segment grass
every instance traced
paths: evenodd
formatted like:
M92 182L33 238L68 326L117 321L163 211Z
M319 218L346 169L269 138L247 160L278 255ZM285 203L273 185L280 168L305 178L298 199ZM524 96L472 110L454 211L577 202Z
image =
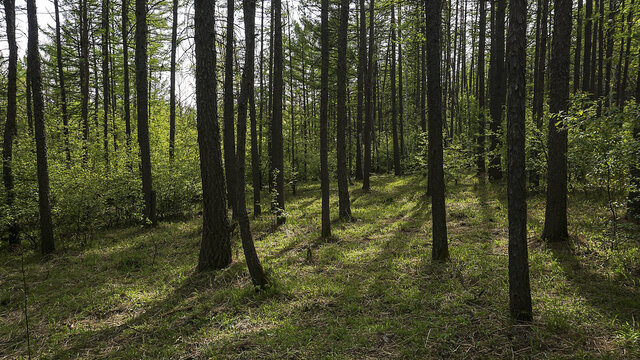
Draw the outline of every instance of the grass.
M430 203L424 195L424 180L416 176L399 177L383 176L373 178L371 193L363 193L356 184L351 189L352 209L356 222L333 221L333 237L329 242L319 239L320 215L319 184L301 185L297 196L287 195L288 223L275 230L268 215L252 221L257 250L275 285L258 293L251 286L236 233L234 241L234 264L218 273L195 274L202 219L162 224L154 229L133 228L110 230L96 235L86 248L71 244L46 262L33 252L25 252L24 262L28 291L32 357L61 359L86 358L356 359L404 358L581 358L640 359L640 228L621 221L617 239L610 240L610 221L604 201L572 193L569 200L570 243L550 246L538 240L543 226L544 197L533 195L529 202L529 243L534 322L527 325L513 324L508 313L506 198L504 184L481 183L470 177L448 188L447 205L451 260L445 263L430 262ZM0 255L0 359L27 357L20 253L3 251ZM337 189L331 189L332 216L337 216Z

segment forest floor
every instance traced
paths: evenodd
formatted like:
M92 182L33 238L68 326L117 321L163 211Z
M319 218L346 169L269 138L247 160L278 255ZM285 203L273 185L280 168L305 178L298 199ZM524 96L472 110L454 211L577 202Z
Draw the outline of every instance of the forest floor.
M617 238L612 242L610 217L605 201L571 192L569 204L570 242L551 246L540 241L544 212L544 195L533 195L529 201L529 253L534 322L526 325L513 324L508 312L506 193L505 184L480 183L472 177L448 188L447 205L451 260L445 263L430 262L431 203L424 195L425 180L418 176L373 176L371 193L364 194L357 184L350 187L354 222L333 221L333 237L329 242L319 239L320 195L319 184L300 185L296 196L287 193L288 223L276 229L268 214L252 221L257 250L275 285L258 293L251 286L236 233L234 237L234 262L227 270L205 274L194 273L201 234L201 218L161 224L152 230L138 227L105 231L94 235L87 246L68 244L47 262L31 250L24 253L24 272L27 280L31 355L37 358L295 359L482 358L582 358L640 359L640 228L623 220L618 223ZM0 252L0 359L27 357L23 288L20 252L6 253ZM332 219L337 216L337 187L332 183Z

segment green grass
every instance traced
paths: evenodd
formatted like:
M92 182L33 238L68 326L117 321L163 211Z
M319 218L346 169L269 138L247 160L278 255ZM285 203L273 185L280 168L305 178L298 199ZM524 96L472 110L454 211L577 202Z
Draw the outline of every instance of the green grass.
M355 222L333 221L333 238L326 242L319 239L320 215L319 184L300 185L297 197L287 193L288 222L275 230L268 215L252 221L258 253L274 281L273 287L258 293L252 287L242 257L238 235L234 234L234 263L222 272L203 274L194 273L200 240L201 218L182 222L164 223L154 229L130 228L97 233L85 248L70 244L46 262L33 252L25 252L24 261L27 282L32 356L39 358L177 358L270 359L491 358L640 358L640 228L621 221L617 240L613 241L605 202L572 193L569 200L570 243L551 247L539 241L544 215L544 197L534 195L529 202L529 247L534 320L530 325L513 324L508 313L506 198L504 184L483 184L470 177L448 188L447 205L451 260L445 263L430 262L431 204L424 196L424 180L416 176L400 177L373 177L372 192L365 194L355 185L350 189ZM19 252L0 253L0 358L19 358L27 355ZM337 190L334 183L331 196L332 216L337 216Z

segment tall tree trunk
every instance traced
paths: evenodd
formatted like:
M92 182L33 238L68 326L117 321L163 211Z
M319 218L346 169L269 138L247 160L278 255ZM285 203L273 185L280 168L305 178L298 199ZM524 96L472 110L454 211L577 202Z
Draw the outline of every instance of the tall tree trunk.
M223 173L222 156L220 146L220 136L217 112L217 94L215 32L215 2L207 0L195 0L195 43L196 65L196 96L198 139L203 193L203 226L202 239L197 267L199 271L216 270L229 266L232 260L230 233L225 196L225 181Z
M640 150L637 150L634 158L635 163L631 165L630 174L630 182L631 188L629 192L627 204L627 217L636 221L640 221ZM640 149L640 125L636 122L633 130L633 134L636 145L636 149ZM635 96L636 100L640 99L640 72L638 72L636 83ZM637 56L640 61L640 49Z
M7 34L7 39L9 47L7 97L7 102L6 119L3 140L3 181L5 189L7 209L11 215L15 212L14 206L15 198L13 168L13 146L14 140L17 135L17 123L16 119L17 107L17 64L18 56L17 51L15 15L15 0L5 0L4 5ZM17 245L19 242L19 231L15 216L9 216L8 232L7 236L10 245Z
M551 61L550 70L550 97L549 101L551 117L549 121L547 191L544 229L542 237L551 243L568 239L567 220L567 131L559 114L568 110L570 58L571 28L571 20L572 0L556 0L554 7L554 18Z
M235 153L234 107L233 85L234 73L233 65L234 47L234 0L227 0L227 18L226 31L225 54L225 64L223 111L223 145L224 163L226 176L227 194L228 205L233 208L233 217L235 220L237 214L236 207L236 202L234 198L236 193L235 186L234 177L232 176Z
M525 163L525 133L526 71L526 39L527 15L526 0L510 0L507 69L508 79L507 122L508 163L508 210L509 232L509 287L510 309L511 316L518 321L532 321L532 311L529 275L527 240L526 168Z
M597 0L593 0L594 2L595 10L591 17L596 17L593 21L594 28L592 32L593 33L591 45L591 57L590 61L591 65L590 78L589 88L591 93L591 98L594 99L597 97L596 79L597 81L596 73L598 69L597 62L597 51L599 27L598 20L596 16L598 9L598 4Z
M582 90L585 92L589 92L592 90L590 86L591 82L591 68L592 64L591 60L592 42L592 26L593 4L593 0L586 0L585 7L585 17L584 48L583 63L582 86Z
M490 150L488 175L491 180L497 180L502 178L501 165L501 157L499 152L500 136L502 121L503 107L505 99L506 80L504 67L505 47L505 40L504 36L505 28L505 14L506 0L498 0L494 2L495 9L493 19L494 20L491 44L491 56L492 78L490 82L490 110L491 114L490 131L489 137L490 141Z
M599 0L599 10L600 18L599 16L598 35L598 63L596 97L598 100L598 116L601 108L601 101L600 97L603 95L604 65L604 12L604 0Z
M391 95L392 129L393 146L394 168L394 174L397 176L401 175L402 171L400 161L400 152L398 138L397 112L396 83L396 45L397 41L396 36L396 27L395 6L392 4L391 13L391 44L390 42L391 50Z
M375 7L374 0L370 0L369 7L369 16L368 61L365 82L365 118L363 139L364 145L363 181L362 189L365 191L370 191L371 151L371 138L374 119L374 100L373 96L374 80L374 54L373 50L374 44L374 9Z
M273 69L273 103L271 133L271 159L272 167L275 173L275 190L277 193L277 206L279 210L277 224L283 224L286 220L283 213L285 209L284 188L284 165L283 146L282 117L283 103L282 99L283 93L283 57L282 34L282 21L281 0L273 0L272 4L274 16L274 21L272 25L274 32L272 49L274 66Z
M102 56L102 75L103 97L103 136L105 167L107 174L110 168L109 153L109 139L108 128L109 120L110 98L110 93L109 60L109 51L108 47L109 31L109 6L110 8L109 0L102 0L102 9L101 18L102 22L101 26L102 34L102 42L101 46Z
M364 119L364 114L365 80L367 72L367 56L366 33L366 19L365 0L360 0L359 4L360 20L359 18L358 34L359 38L358 43L358 62L357 97L356 152L356 171L355 176L356 180L363 179L362 158L363 123Z
M257 254L252 236L249 219L246 208L245 195L245 144L247 105L249 98L253 98L254 93L255 41L255 20L256 0L243 0L243 9L245 29L246 52L241 84L240 95L238 101L238 116L237 123L238 131L237 154L235 163L232 167L236 192L234 197L237 203L234 210L239 225L242 242L243 250L251 278L254 286L261 287L265 286L268 281ZM251 121L255 123L255 113Z
M605 106L609 108L611 97L611 85L612 71L614 40L614 25L615 17L617 10L616 5L613 0L609 0L609 7L607 27L607 39L605 64L605 79L604 88Z
M71 161L71 157L69 139L69 122L67 106L66 91L65 81L63 67L61 36L61 28L59 12L59 0L54 0L55 17L56 25L55 35L56 37L56 54L58 77L60 92L60 97L63 122L64 150L66 156L67 164L68 166Z
M80 36L80 46L81 50L80 69L81 101L81 112L83 132L83 163L85 167L88 160L89 124L89 36L88 13L88 0L80 0L81 27Z
M347 116L347 41L349 17L349 0L341 0L340 17L340 22L338 34L337 85L337 154L336 152L337 160L338 191L339 199L339 215L341 219L347 220L351 219L347 162L346 145L345 134L348 121ZM323 35L328 37L328 33ZM326 30L328 31L328 25Z
M328 239L331 235L331 226L329 202L330 193L330 188L328 168L328 82L329 59L329 33L328 22L329 0L322 0L321 5L321 86L320 109L320 134L321 192L322 201L321 218L321 235L323 239Z
M261 0L261 17L260 40L260 50L259 85L260 89L259 122L259 133L258 131L255 118L252 118L252 174L253 196L253 208L254 216L259 216L261 213L261 200L262 178L262 168L261 164L262 158L262 125L264 122L263 112L264 108L264 27L264 0Z
M479 24L479 36L478 59L478 77L477 81L478 85L478 107L479 111L478 118L478 128L476 136L476 165L478 174L483 174L485 171L485 84L485 66L484 62L485 58L485 44L486 22L486 0L479 0L480 5Z
M153 225L157 225L156 208L156 196L153 188L150 155L148 115L148 106L147 51L147 15L146 0L136 0L136 26L135 39L136 43L135 56L136 79L138 143L139 143L141 164L142 188L145 204L143 213L145 222L149 222Z
M580 56L582 44L582 10L583 2L582 0L578 0L577 16L576 37L576 44L574 53L573 84L573 91L577 92L580 87Z
M536 43L534 61L534 70L533 99L532 103L533 107L532 111L537 130L541 133L543 132L543 113L545 94L545 80L548 36L547 31L548 16L549 0L538 0L538 6L536 18ZM535 169L530 172L530 180L533 185L539 185L540 179L540 174ZM538 150L534 148L531 154L531 158L537 158L541 155Z
M124 109L125 125L127 153L130 154L131 150L131 145L130 102L130 91L129 68L129 46L128 42L129 24L129 4L128 0L122 0L122 28L123 64L123 85L124 95L123 93L124 103L123 105Z
M42 79L40 65L40 60L38 34L39 30L38 25L36 4L35 0L27 0L28 34L28 48L27 57L29 73L28 75L31 81L34 111L34 123L36 146L37 176L38 182L39 210L41 237L41 254L46 255L52 253L55 249L54 243L53 228L51 217L50 197L49 174L48 166L46 132L44 114L44 101L42 89Z
M425 0L426 16L426 30L429 35L426 46L427 56L427 106L429 123L428 140L429 160L432 164L430 171L430 181L431 187L433 235L432 260L443 260L449 258L446 222L445 193L445 187L443 165L442 104L441 71L441 24L442 4L441 0Z
M630 33L625 36L626 40L626 48L624 58L624 68L622 78L622 82L620 88L618 92L618 96L619 106L623 107L626 100L627 90L628 74L630 59L631 37ZM627 19L628 29L632 29L633 23L633 18L634 0L631 0L631 7L628 14Z
M402 46L402 23L401 25L402 17L402 5L398 5L398 45L397 43L398 51L398 88L399 110L398 114L399 122L399 147L400 159L404 158L405 152L404 133L404 107L403 84L403 70L402 63L403 65L402 57L403 59ZM402 163L399 165L402 166Z
M172 24L171 47L170 72L170 108L169 141L169 160L173 164L175 148L175 133L176 111L176 63L177 41L178 8L179 6L178 0L173 0L173 4L172 11L173 15Z

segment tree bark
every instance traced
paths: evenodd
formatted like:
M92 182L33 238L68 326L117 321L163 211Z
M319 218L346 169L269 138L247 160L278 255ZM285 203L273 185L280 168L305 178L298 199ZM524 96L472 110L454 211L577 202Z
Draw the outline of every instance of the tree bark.
M195 0L195 43L196 65L196 96L198 139L203 193L203 229L197 269L200 271L215 270L227 267L232 261L230 233L225 195L225 181L223 173L222 156L220 146L220 138L217 114L217 92L215 36L215 3L208 0Z
M357 98L357 108L356 141L356 164L355 177L357 181L363 179L362 158L363 123L364 119L364 108L365 86L367 70L367 55L366 32L366 19L365 0L360 0L359 7L360 17L358 31L359 40L358 41L358 61Z
M169 148L169 159L171 163L173 163L175 150L175 133L176 111L176 63L177 41L178 6L179 7L178 0L173 0L172 14L173 14L172 24L171 47L170 70L170 105Z
M225 65L223 111L223 145L224 163L226 176L227 194L228 205L233 207L233 218L236 218L237 212L235 207L236 203L234 197L236 193L234 179L231 175L233 171L234 158L236 157L235 148L234 111L233 83L234 75L233 63L234 49L234 0L227 0L227 17L226 32L225 55Z
M282 21L281 0L273 0L272 4L274 15L274 21L272 27L274 29L273 44L273 60L274 64L273 71L273 103L271 133L271 159L272 167L275 173L275 190L277 193L276 199L278 209L277 224L283 224L286 220L284 213L285 208L284 189L284 167L283 144L282 121L282 113L283 107L282 103L283 83L283 58L282 35Z
M506 0L496 0L493 6L495 9L493 19L494 20L491 47L491 57L492 77L490 84L490 108L491 116L489 140L490 140L490 150L488 175L491 180L498 180L502 178L501 165L501 157L499 151L501 132L503 108L505 97L506 81L504 65L505 49L505 12Z
M101 24L102 36L102 42L101 46L102 56L102 75L103 97L103 138L105 166L106 171L108 174L110 168L109 153L109 145L108 128L109 120L110 98L109 57L108 41L109 37L109 0L102 0Z
M55 19L56 25L55 33L56 41L56 55L59 85L60 91L60 97L63 126L64 146L64 150L67 162L67 165L70 165L71 157L69 139L69 120L67 107L66 90L62 56L61 29L59 10L59 0L54 0Z
M80 69L81 101L81 112L83 132L83 165L86 167L88 160L89 123L89 37L88 14L88 7L87 0L80 0L80 12L81 16L80 35L80 46L81 50Z
M153 188L150 155L148 119L148 82L147 75L148 71L147 54L147 17L146 0L136 0L136 30L135 35L136 47L135 52L137 111L138 140L140 152L142 183L142 189L145 203L143 215L145 223L149 221L154 227L157 223L156 210L156 197Z
M44 101L42 89L42 78L41 73L38 34L39 30L38 25L36 4L35 0L27 0L28 34L28 49L27 56L29 75L32 88L34 115L34 123L36 146L37 176L38 184L40 226L41 234L41 254L46 255L52 253L55 249L54 243L53 226L51 218L50 195L49 174L47 154L47 149L46 132L44 114Z
M328 22L329 0L322 0L321 5L321 86L320 109L320 153L322 206L321 213L321 235L323 239L328 239L331 235L331 228L329 196L330 189L328 169L328 87L329 49L329 33Z
M567 131L564 125L563 117L568 108L570 59L571 27L571 20L572 0L557 0L554 5L554 18L550 74L550 109L551 117L549 121L547 190L545 216L545 223L542 237L550 242L564 241L568 239L567 220Z
M391 71L390 75L391 79L391 101L392 123L393 152L394 162L394 173L397 177L402 174L400 159L400 151L398 137L397 110L396 77L396 51L395 51L397 43L396 34L396 27L395 6L392 4L391 11L391 66Z
M525 0L510 0L507 68L508 80L507 114L508 178L508 189L509 253L509 291L511 316L518 321L532 321L532 310L529 277L527 238L526 168L525 155L526 50L527 5Z
M425 0L426 15L426 30L429 35L426 46L427 56L427 89L428 133L429 140L428 144L429 158L432 165L430 171L430 180L431 188L433 236L432 260L444 260L449 258L446 222L445 193L445 187L443 165L442 104L441 71L441 24L442 4L441 0Z
M582 10L583 2L582 0L578 0L577 16L576 37L576 44L574 53L573 82L573 88L574 93L577 92L580 87L580 56L582 44Z
M476 136L476 165L478 174L485 174L485 89L485 66L484 62L485 58L486 9L486 0L479 0L480 5L479 22L479 35L478 58L478 77L477 81L478 85L478 107L479 111L478 118L478 128Z
M339 197L339 215L341 219L347 220L351 220L351 213L349 191L347 161L346 144L346 129L348 121L347 116L347 37L349 18L349 0L341 0L340 6L340 22L338 34L337 75L337 150L336 154L337 158L338 193Z
M585 92L590 92L591 90L590 83L591 85L591 67L592 65L591 60L592 42L591 44L592 36L592 26L593 4L593 0L586 0L585 7L585 16L584 45L583 65L582 84L582 90Z
M363 181L362 189L365 191L370 191L371 151L371 140L374 112L374 100L373 96L374 80L374 54L373 50L374 44L374 9L375 7L374 0L370 0L369 7L369 16L368 61L365 82L365 118L363 139L364 145Z
M19 231L17 223L13 215L15 212L14 205L15 199L13 167L13 150L14 140L17 135L17 123L16 119L17 107L17 64L18 56L17 51L15 15L15 0L5 0L4 5L7 34L7 39L9 47L7 97L7 102L6 119L3 138L3 181L5 189L7 208L10 214L7 237L10 245L15 245L19 244Z
M126 138L126 144L128 155L131 151L131 127L130 120L131 116L130 111L130 91L129 68L129 46L128 42L129 22L129 4L128 0L122 0L122 28L123 64L123 82L124 114Z

